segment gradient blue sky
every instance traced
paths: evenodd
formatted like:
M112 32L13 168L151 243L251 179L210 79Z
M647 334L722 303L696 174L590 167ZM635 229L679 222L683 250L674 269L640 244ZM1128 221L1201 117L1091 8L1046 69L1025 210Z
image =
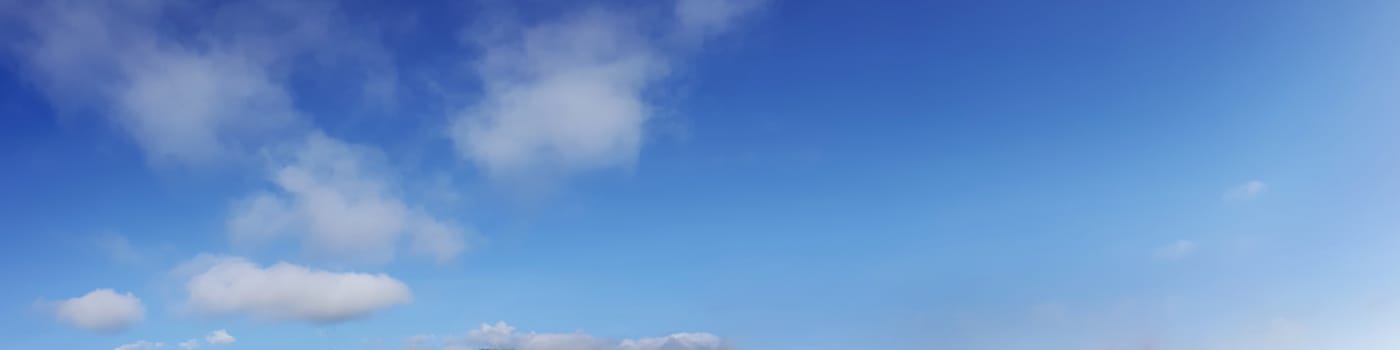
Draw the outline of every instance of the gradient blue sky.
M795 1L695 0L603 2L495 1L429 3L148 1L119 4L57 1L0 1L0 175L0 349L106 349L146 341L171 349L222 328L238 340L201 349L457 349L499 341L522 350L909 349L1395 349L1400 342L1400 73L1400 4L1393 1ZM65 303L100 288L139 299L144 316L94 331L62 316ZM328 289L307 277L282 290L255 280L277 263L328 278L381 276L407 288L411 301L375 280L361 290ZM197 283L233 264L250 268L218 275L233 287ZM501 320L517 329L505 340L483 338L494 330ZM321 314L282 309L327 299ZM102 313L116 301L102 300L79 313ZM703 336L723 343L687 343L679 338Z

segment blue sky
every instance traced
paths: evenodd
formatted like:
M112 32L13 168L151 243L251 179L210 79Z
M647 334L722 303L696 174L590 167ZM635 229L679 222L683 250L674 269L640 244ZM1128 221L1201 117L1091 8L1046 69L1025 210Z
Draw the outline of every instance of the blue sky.
M1400 346L1400 253L1400 8L1392 1L934 1L902 2L695 0L602 2L486 1L432 3L151 1L114 3L0 0L0 263L0 349L469 349L503 346L520 350L971 349L1392 349Z

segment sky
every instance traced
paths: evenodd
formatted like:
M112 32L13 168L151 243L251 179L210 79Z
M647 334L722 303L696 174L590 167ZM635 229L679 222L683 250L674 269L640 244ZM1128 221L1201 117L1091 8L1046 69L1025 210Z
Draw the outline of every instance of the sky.
M0 290L0 349L748 350L824 349L1255 350L1400 348L1400 64L1400 3L1379 0L1095 1L942 0L877 2L758 0L373 2L369 1L138 1L0 0Z

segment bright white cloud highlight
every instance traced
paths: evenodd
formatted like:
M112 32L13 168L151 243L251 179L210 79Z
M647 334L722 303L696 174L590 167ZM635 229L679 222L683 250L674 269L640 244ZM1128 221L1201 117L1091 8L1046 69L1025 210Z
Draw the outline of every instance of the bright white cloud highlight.
M673 33L687 43L697 43L707 35L725 29L732 19L754 8L741 1L683 1L676 4L674 27L650 25L634 14L619 11L593 10L524 28L500 28L476 41L484 55L474 64L486 94L473 106L457 116L450 132L459 154L474 162L496 180L539 181L590 170L630 165L637 157L643 142L644 126L653 111L645 95L659 81L667 76L680 50L663 40Z
M383 263L392 260L399 242L407 238L412 252L443 262L453 259L466 249L466 230L448 221L435 218L423 210L409 207L392 189L391 173L379 154L370 149L341 142L314 132L283 160L276 161L270 179L279 191L256 193L236 203L228 220L227 227L234 241L244 245L262 243L279 237L294 236L302 239L304 248L311 253L341 261L368 263Z
M226 330L220 329L221 330L214 331L208 334L204 339L206 343L213 345L226 345L234 343L236 341L235 337L231 336Z
M1224 194L1223 199L1230 201L1239 201L1248 200L1256 198L1264 193L1268 190L1268 185L1263 182L1257 180L1253 180L1234 187L1230 189Z
M515 328L502 322L494 324L484 324L479 328L471 331L463 341L451 344L445 348L452 350L487 348L494 348L524 350L727 350L733 348L719 336L707 333L678 333L661 337L633 339L626 339L619 342L596 338L582 332L570 333L528 333L516 332Z
M126 330L143 320L145 315L145 307L140 300L130 293L119 294L111 289L97 289L80 297L64 300L56 303L53 310L56 318L60 321L75 327L91 331L102 332L118 332Z
M243 258L201 256L181 267L180 271L192 275L186 284L189 305L193 310L213 315L244 314L263 319L304 321L319 324L329 324L368 316L377 311L391 306L409 303L412 299L409 288L403 283L385 274L322 271L287 263L278 263L264 268ZM212 344L225 339L232 343L233 338L226 333L216 332L205 339Z
M150 342L143 340L134 343L124 344L117 347L113 350L151 350L164 348L165 344L160 342Z

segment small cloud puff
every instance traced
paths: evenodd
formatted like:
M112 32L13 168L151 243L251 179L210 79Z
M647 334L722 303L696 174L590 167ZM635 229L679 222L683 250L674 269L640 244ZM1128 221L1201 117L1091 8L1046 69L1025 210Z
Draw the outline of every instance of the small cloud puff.
M80 297L59 301L53 305L54 316L60 321L74 327L90 331L110 333L124 331L144 320L145 308L141 301L130 293L119 294L111 289L97 289Z
M205 342L212 345L225 345L234 343L237 340L225 330L221 329L210 333L205 337Z
M285 262L263 267L243 258L199 256L176 271L191 275L186 285L188 293L188 306L197 311L213 315L244 314L264 319L301 321L318 324L327 324L365 317L380 309L410 302L412 298L409 288L402 282L385 274L377 274L316 270ZM225 340L231 343L234 339L226 333L216 332L205 339L212 344Z

